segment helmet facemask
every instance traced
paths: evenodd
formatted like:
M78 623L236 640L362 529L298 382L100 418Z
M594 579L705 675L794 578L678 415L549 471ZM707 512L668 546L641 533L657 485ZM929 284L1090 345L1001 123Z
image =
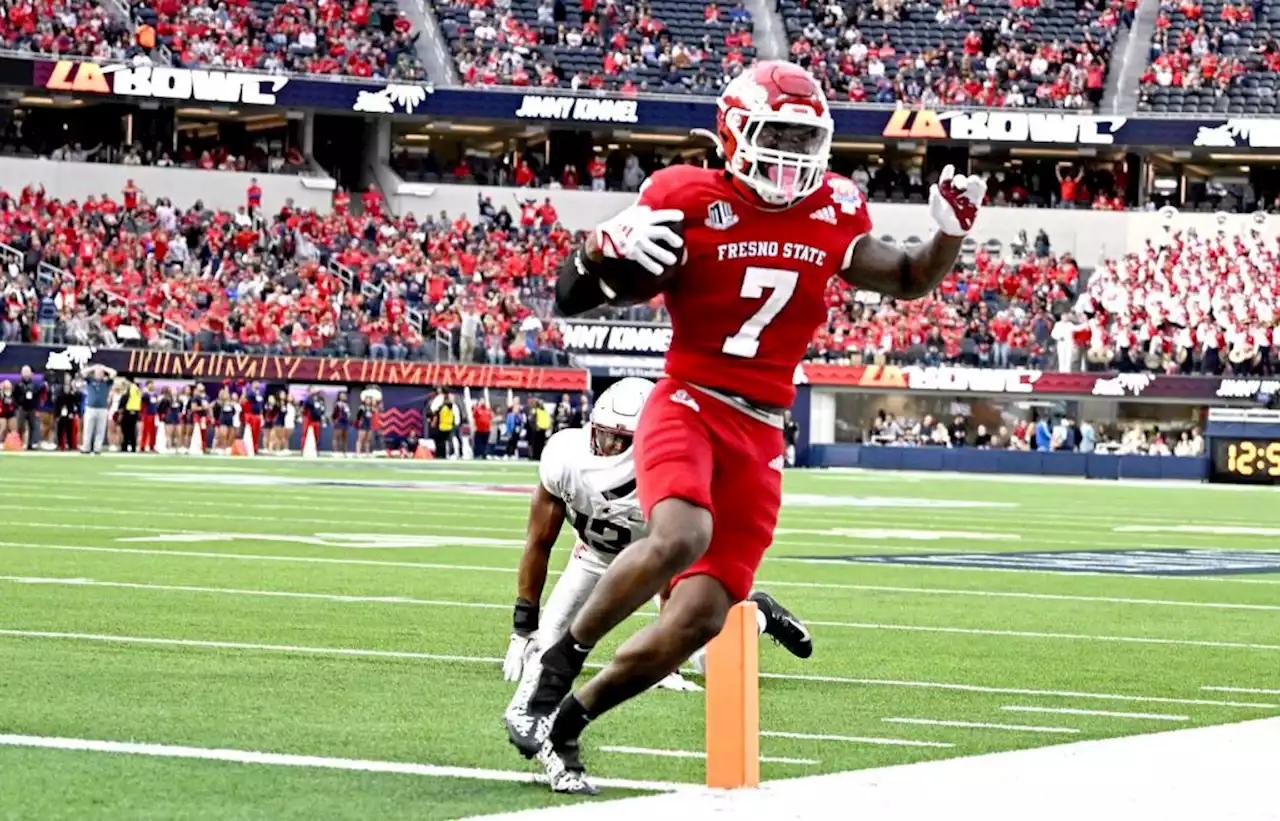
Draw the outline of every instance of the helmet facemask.
M591 450L594 455L604 457L611 457L623 454L631 447L634 436L634 432L617 428L610 428L592 423L591 428Z
M805 106L787 106L781 111L742 112L736 111L727 112L724 122L735 138L736 150L728 165L729 172L748 186L765 202L774 205L789 205L811 194L820 187L829 162L833 126L829 117L819 116Z

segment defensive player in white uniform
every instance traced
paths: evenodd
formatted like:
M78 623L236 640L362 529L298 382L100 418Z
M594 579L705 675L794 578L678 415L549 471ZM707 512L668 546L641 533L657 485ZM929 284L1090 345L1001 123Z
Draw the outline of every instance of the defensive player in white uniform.
M548 441L539 466L540 482L534 493L520 568L513 629L504 663L504 678L521 682L505 715L513 743L529 757L536 751L520 743L528 732L525 707L537 684L539 666L533 656L556 642L563 634L617 553L645 535L645 522L637 499L632 440L643 408L655 383L631 376L615 383L600 395L592 412L590 427L561 430ZM759 629L797 656L805 659L812 653L812 641L803 624L768 594L758 590L750 596L759 605ZM542 611L539 604L546 581L550 553L567 519L577 535L571 558ZM675 672L656 686L676 690L701 690ZM701 649L691 661L700 673L703 669Z

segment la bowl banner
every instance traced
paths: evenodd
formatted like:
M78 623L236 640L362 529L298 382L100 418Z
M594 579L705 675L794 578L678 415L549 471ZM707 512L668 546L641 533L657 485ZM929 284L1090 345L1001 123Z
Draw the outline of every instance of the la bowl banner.
M694 95L638 95L630 98L601 94L575 94L557 90L436 88L426 83L400 83L349 78L267 74L260 72L162 66L136 66L81 59L48 60L0 57L0 85L84 96L102 95L177 103L191 102L280 107L380 116L447 118L451 120L559 124L569 127L620 127L680 130L707 127L718 115L715 98ZM837 136L847 138L988 143L1055 146L1170 146L1212 148L1264 149L1280 147L1280 119L1245 118L1175 119L1147 115L1129 117L1017 109L927 109L834 103L831 108Z
M129 376L246 381L465 387L557 392L583 392L590 386L586 370L569 368L517 367L310 357L281 355L224 354L152 351L144 349L96 349L85 346L53 347L9 343L0 348L0 372L17 372L24 364L39 372L81 369L88 364L103 364Z
M305 79L292 75L278 75L256 72L150 66L133 66L77 60L35 61L31 84L47 91L162 101L285 107L341 111L388 115L423 113L433 88L426 84L346 81Z

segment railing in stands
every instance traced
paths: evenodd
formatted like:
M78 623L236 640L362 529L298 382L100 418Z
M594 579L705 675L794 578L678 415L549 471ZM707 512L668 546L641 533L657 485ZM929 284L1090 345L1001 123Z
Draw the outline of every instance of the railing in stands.
M24 260L24 254L16 248L7 244L0 243L0 263L4 264L10 274L13 275L21 272ZM16 271L12 269L16 266Z
M433 357L434 361L441 362L452 362L454 359L452 351L452 336L450 332L442 328L437 328L432 338L434 347Z
M184 327L172 320L166 320L161 329L161 336L166 340L171 343L175 350L185 350L187 335Z
M58 282L65 278L67 272L63 269L42 261L38 264L36 273L37 283L40 288L52 288Z

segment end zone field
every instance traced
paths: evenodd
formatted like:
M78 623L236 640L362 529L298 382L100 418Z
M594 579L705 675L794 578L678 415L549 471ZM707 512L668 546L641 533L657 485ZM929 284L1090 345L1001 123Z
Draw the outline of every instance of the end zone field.
M512 690L500 677L529 490L537 475L532 465L4 455L0 471L0 819L454 819L565 803L531 782L533 769L508 746L499 718ZM816 654L803 662L768 644L761 649L762 774L774 780L1280 716L1280 506L1270 490L831 471L788 473L782 526L758 582L810 624ZM612 799L699 784L702 777L702 697L655 691L599 721L584 739L587 764ZM566 529L552 567L562 567L571 540Z

